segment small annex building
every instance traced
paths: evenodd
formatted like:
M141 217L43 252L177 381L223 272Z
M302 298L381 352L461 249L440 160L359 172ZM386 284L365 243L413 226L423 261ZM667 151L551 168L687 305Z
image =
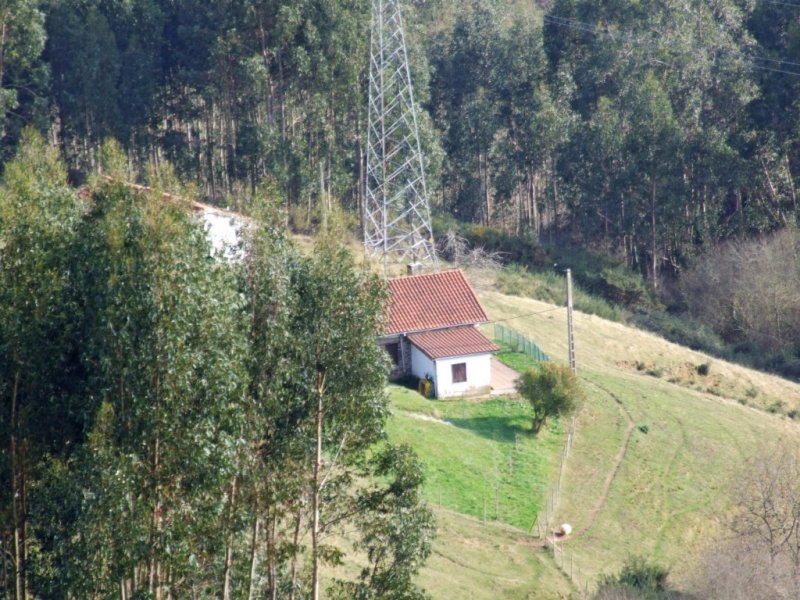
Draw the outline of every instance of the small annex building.
M491 384L491 355L500 349L478 330L477 326L488 321L487 314L461 269L441 272L407 276L388 280L390 295L389 311L385 333L379 339L379 343L393 360L394 366L391 376L396 379L411 374L421 379L429 376L433 381L433 395L438 398L488 392Z

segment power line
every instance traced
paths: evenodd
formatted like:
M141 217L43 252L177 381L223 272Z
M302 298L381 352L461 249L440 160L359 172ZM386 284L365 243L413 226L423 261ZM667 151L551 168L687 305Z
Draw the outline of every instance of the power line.
M589 23L555 15L544 15L544 20L556 26L568 27L596 35L604 35L615 40L618 35L639 44L655 45L656 40L629 31L601 29ZM693 45L693 49L730 53L738 55L749 60L758 60L800 67L800 63L781 59L777 59L755 55L728 48ZM673 46L680 44L680 42L664 40L662 35L661 43L666 45Z
M565 307L558 306L552 308L540 311L535 312L525 313L506 318L489 321L489 323L495 324L530 316L534 316L565 309Z
M544 15L543 20L555 26L571 28L598 36L603 35L615 40L617 36L625 38L639 45L649 45L651 49L655 48L656 40L622 30L612 31L595 27L591 24L573 19L551 15ZM783 59L777 59L749 54L737 50L718 47L692 45L690 49L696 51L706 50L705 51L738 55L750 68L800 77L800 71L787 70L757 64L755 61L771 62L776 64L800 67L800 63L790 61ZM662 44L673 46L679 43L662 39ZM800 7L800 4L794 6Z
M761 2L769 4L788 6L798 8L800 8L800 4L789 2L778 0L758 0Z

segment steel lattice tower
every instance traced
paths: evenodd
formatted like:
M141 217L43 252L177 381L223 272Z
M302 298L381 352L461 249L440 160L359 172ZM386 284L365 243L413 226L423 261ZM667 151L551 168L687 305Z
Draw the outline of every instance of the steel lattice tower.
M364 218L364 244L367 253L382 256L385 271L387 259L391 256L402 262L425 263L436 268L437 264L424 171L424 162L422 154L399 0L373 0L372 7L366 178L366 198Z

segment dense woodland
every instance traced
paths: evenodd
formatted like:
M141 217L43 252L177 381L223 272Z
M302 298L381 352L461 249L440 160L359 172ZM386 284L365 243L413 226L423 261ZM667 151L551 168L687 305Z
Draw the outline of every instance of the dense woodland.
M766 0L596 2L585 0L543 2L427 0L408 4L406 11L417 96L424 109L422 121L435 211L540 237L567 233L586 243L605 246L658 281L658 272L678 269L702 245L740 235L760 234L795 222L799 171L797 99L800 82L800 7ZM335 0L200 2L195 0L55 1L14 0L0 11L4 35L0 39L3 149L8 158L23 124L34 124L58 144L77 179L97 169L100 144L110 136L120 141L134 164L170 161L184 180L196 182L203 194L221 201L268 178L291 205L312 209L329 195L355 210L361 198L370 12L369 0Z
M611 1L421 0L406 5L406 24L434 213L501 230L545 244L577 247L610 256L642 276L669 307L684 310L698 303L675 297L675 282L705 254L717 255L717 243L762 240L775 230L796 227L800 142L800 5L774 0ZM147 164L171 163L182 180L217 202L237 205L244 193L266 183L288 204L293 226L307 230L322 207L337 202L357 216L363 199L370 0L169 1L13 0L0 9L0 131L5 159L12 155L21 127L33 124L61 149L75 183L98 170L100 144L110 136L123 144L133 171L143 172ZM713 330L727 344L757 345L767 337L739 318L735 304L725 306L726 322ZM785 372L800 374L800 366L780 360Z
M431 512L420 500L421 468L409 447L391 445L385 440L387 355L374 343L382 325L386 288L378 277L354 265L350 252L336 245L332 229L308 258L288 243L275 210L262 202L246 240L247 259L232 263L212 254L204 232L183 207L166 202L160 193L141 194L120 183L94 183L80 194L70 186L56 152L28 130L18 158L7 164L0 192L0 447L0 597L8 599L281 598L356 598L422 599L411 579L429 553L433 527ZM126 159L112 143L103 152L105 172L122 179ZM350 567L331 571L347 557Z
M416 598L411 576L429 551L431 516L418 500L420 469L407 450L379 444L386 408L381 391L385 367L371 342L379 325L383 288L329 243L307 259L292 249L266 196L280 202L294 228L310 229L333 203L358 216L363 199L370 0L11 0L0 5L0 158L4 170L0 207L0 380L3 489L0 588L7 598L47 598L308 597L318 585L317 564L341 558L325 537L343 523L356 523L366 567L360 578L330 582L342 598ZM697 319L725 344L759 355L780 354L773 366L800 377L800 240L797 233L800 147L800 4L781 0L557 0L527 3L521 0L417 0L406 5L405 16L434 214L440 219L478 226L476 240L505 240L495 248L550 259L554 248L577 248L603 258L581 272L623 270L647 280L647 293L613 298L631 310L666 306ZM121 179L176 180L215 203L243 205L262 226L242 266L222 269L182 210L93 178L101 171Z

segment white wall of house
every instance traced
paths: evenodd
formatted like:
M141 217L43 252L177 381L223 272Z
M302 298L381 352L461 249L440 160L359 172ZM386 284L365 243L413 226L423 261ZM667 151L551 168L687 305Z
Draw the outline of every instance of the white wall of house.
M488 391L491 381L491 353L481 354L457 357L445 358L436 360L436 389L438 398L442 398L484 391ZM462 363L466 364L466 382L453 382L453 365Z
M411 343L411 354L412 374L419 378L423 378L429 374L433 377L435 394L436 398L443 398L483 391L491 385L491 357L490 353L432 360ZM466 382L453 382L453 365L465 363L466 369Z
M413 344L409 344L411 351L411 371L413 375L421 379L422 378L429 374L434 380L434 390L436 390L436 381L437 379L435 362L431 359L415 346Z

